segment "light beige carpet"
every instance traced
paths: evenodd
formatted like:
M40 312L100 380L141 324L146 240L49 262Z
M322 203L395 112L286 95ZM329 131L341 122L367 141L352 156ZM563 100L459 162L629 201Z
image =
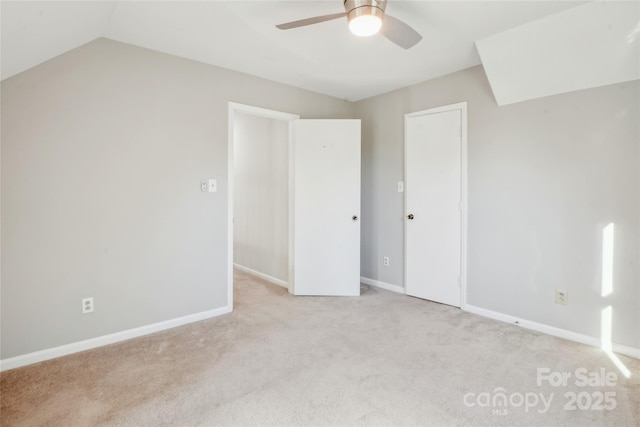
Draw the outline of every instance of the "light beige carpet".
M121 425L126 426L265 425L334 426L367 425L375 426L446 425L635 426L640 425L640 361L619 356L632 373L630 380L623 377L601 350L500 323L445 306L365 286L360 298L292 297L284 289L236 272L234 313L122 343L1 373L1 426L57 426ZM618 374L614 386L576 386L576 368L595 375L602 370ZM572 373L566 386L537 385L537 368L548 368L550 374ZM607 392L607 399L600 406L616 407L611 410L591 408ZM576 410L564 410L573 395L577 398ZM533 395L539 399L535 407Z

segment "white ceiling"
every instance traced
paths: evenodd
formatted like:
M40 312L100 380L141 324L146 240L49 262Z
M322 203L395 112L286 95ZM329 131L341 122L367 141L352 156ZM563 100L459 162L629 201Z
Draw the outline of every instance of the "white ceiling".
M403 50L379 35L368 38L358 38L350 34L345 18L285 32L277 29L274 24L343 11L342 0L302 1L82 1L62 2L6 1L1 1L1 74L3 79L9 77L99 37L103 37L243 72L344 99L355 101L480 64L473 42L578 5L585 1L411 1L389 0L387 13L406 22L423 35L424 39L410 50Z

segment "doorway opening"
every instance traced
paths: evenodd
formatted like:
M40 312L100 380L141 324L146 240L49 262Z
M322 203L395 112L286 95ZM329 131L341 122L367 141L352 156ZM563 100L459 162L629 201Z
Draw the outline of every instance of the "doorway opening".
M291 162L289 153L291 149L290 122L299 119L298 115L235 103L229 103L228 144L228 290L228 306L233 308L234 267L280 286L289 287L289 279L291 256L290 252L291 208Z

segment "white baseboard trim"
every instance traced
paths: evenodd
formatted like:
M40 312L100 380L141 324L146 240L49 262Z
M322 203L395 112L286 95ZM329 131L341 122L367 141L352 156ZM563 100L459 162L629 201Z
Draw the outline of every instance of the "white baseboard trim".
M230 307L223 307L216 309L207 311L181 317L144 326L85 340L18 356L0 360L0 371L4 371L79 352L139 337L161 331L230 313L233 309Z
M372 286L402 294L406 294L404 287L395 285L380 281L364 277L360 277L361 283Z
M471 305L465 304L463 308L465 311L483 316L489 318L523 327L531 330L596 347L601 348L601 339L573 332L559 328L519 318L502 313ZM625 355L633 358L640 359L640 349L618 344L612 344L612 348L613 352Z
M283 287L288 289L288 284L287 282L257 271L239 264L234 263L233 266L239 270L269 282Z

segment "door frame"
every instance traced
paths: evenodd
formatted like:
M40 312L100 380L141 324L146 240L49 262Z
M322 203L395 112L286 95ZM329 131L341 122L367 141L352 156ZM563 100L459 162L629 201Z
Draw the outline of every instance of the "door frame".
M461 189L460 211L461 213L460 272L460 308L466 310L467 294L467 173L467 101L428 109L406 114L404 118L404 176L405 186L407 183L407 125L410 118L452 111L460 111L461 115ZM404 287L405 293L407 288L407 262L408 258L407 245L407 192L405 189L403 200L404 205L403 208L404 213L403 217L404 263L403 269Z
M292 260L291 233L293 225L291 214L293 204L292 197L292 141L291 122L300 118L297 114L289 113L233 102L228 102L228 122L227 181L228 185L227 202L228 207L227 222L227 306L233 310L233 278L234 226L234 157L235 135L235 120L237 112L260 117L284 121L289 122L288 139L289 177L288 181L289 225L288 269L289 273L288 281L289 291L292 292L291 261Z

